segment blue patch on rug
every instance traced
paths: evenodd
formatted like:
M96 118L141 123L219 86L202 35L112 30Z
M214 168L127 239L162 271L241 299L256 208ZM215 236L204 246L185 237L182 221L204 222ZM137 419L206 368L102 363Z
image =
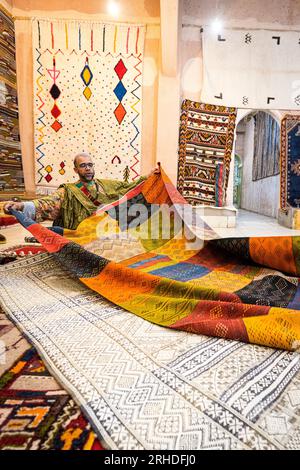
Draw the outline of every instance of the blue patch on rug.
M298 310L300 310L300 286L297 286L297 289L294 298L288 303L287 308Z
M149 262L150 262L162 259L166 259L166 256L164 255L158 255L151 258L144 259L134 263L128 267L135 268L140 267Z
M151 271L151 274L157 275L163 277L184 282L193 279L203 277L211 271L207 268L202 266L196 265L189 263L183 262L170 266L168 266Z

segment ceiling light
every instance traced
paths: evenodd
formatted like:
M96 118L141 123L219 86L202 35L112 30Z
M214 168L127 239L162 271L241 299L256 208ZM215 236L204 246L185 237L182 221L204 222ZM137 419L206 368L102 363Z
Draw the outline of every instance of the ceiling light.
M212 22L211 27L212 31L216 33L220 33L222 31L223 27L223 22L217 18Z
M107 6L107 10L110 16L116 17L118 16L120 12L120 8L119 4L115 1L110 0Z

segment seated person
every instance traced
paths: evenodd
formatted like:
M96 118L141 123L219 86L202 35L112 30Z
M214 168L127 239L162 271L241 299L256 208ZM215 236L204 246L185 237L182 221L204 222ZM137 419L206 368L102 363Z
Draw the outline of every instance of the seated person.
M75 230L81 221L93 214L101 206L112 202L118 199L140 183L146 178L141 176L138 180L130 183L114 180L94 178L95 174L93 161L89 155L84 153L79 153L74 160L74 171L79 175L79 181L75 183L68 183L60 185L58 189L51 195L30 201L22 202L16 202L10 201L4 204L4 212L8 214L11 208L22 212L27 216L38 222L49 219L54 221L53 225ZM159 167L153 173L159 173Z

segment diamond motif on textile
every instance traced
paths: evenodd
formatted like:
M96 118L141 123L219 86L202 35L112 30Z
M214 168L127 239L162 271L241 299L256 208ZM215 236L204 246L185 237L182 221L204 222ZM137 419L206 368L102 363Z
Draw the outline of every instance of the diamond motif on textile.
M222 308L221 306L217 306L210 310L210 311L211 318L221 318L223 317L223 313Z
M61 261L62 261L64 266L79 277L94 277L98 275L102 270L109 262L109 261L93 253L87 252L80 246L75 243L71 242L66 245L58 252L54 255Z
M158 429L160 433L172 434L177 433L180 428L181 420L181 416L179 411L178 415L162 417L159 420L158 425Z
M217 324L215 328L215 332L216 336L218 336L226 338L228 333L228 329L226 325L220 322L220 323Z
M62 127L62 126L56 119L56 122L55 120L51 126L55 132L58 132Z
M113 91L114 91L115 94L119 101L123 101L122 100L124 96L127 92L127 91L124 86L122 82L120 81Z
M294 162L291 166L291 168L292 172L298 176L300 176L300 159L298 159L298 160Z
M61 112L57 105L55 104L52 109L51 112L52 116L56 119L61 113Z
M119 103L119 104L115 110L114 113L119 124L121 124L126 114L126 110L125 109L121 103Z
M127 71L127 69L122 60L121 58L117 64L114 69L119 79L122 80L122 79L124 75Z
M51 88L49 92L53 99L55 100L60 96L61 92L55 83L54 83Z
M300 405L300 391L297 389L296 389L289 391L288 394L291 404L295 407Z
M83 92L83 94L87 100L89 100L92 94L92 93L89 87L86 87Z
M88 86L90 83L93 77L93 75L88 65L86 64L83 69L80 75L85 85Z
M267 275L260 279L251 281L250 283L241 289L236 291L235 294L245 303L278 307L287 307L289 303L296 296L297 286L280 276L274 275Z
M230 254L234 254L250 260L251 259L250 254L249 242L248 238L240 239L232 239L228 238L230 239L215 240L214 242L215 246L224 250L230 253Z
M65 174L65 169L64 171L65 163L63 161L60 163L60 167L61 167L59 171L60 174L63 175Z
M275 416L267 416L266 419L266 423L268 432L272 435L277 434L281 435L286 434L287 430L287 425L285 417Z
M48 173L45 177L45 178L48 183L52 180L52 176Z
M300 104L300 95L297 95L294 99L295 104L299 106Z

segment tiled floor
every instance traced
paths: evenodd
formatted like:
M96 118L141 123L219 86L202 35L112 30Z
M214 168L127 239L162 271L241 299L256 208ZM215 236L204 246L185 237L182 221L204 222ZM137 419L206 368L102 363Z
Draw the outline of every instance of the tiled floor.
M277 220L266 216L243 210L239 210L238 213L237 220L235 228L214 228L215 232L222 238L231 237L264 236L290 236L295 235L300 236L300 230L294 230L286 228L278 224ZM1 232L7 239L7 244L0 244L0 249L2 250L14 245L25 244L24 237L31 236L29 232L18 224L2 229ZM52 222L44 222L43 225L50 226Z
M293 230L279 225L276 219L255 213L239 209L235 228L218 228L214 230L222 237L245 237L250 236L254 237L263 236L300 236L300 230Z

